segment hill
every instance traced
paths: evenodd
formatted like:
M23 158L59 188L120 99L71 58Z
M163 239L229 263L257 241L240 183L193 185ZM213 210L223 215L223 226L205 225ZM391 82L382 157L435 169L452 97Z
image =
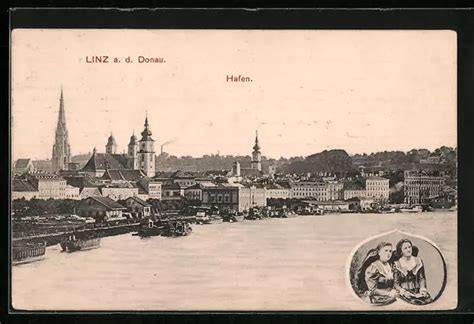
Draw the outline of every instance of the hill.
M280 167L279 171L287 173L309 173L326 172L339 174L343 174L354 171L355 169L353 165L352 160L345 150L335 149L337 150L328 150L308 156L304 160L291 162Z

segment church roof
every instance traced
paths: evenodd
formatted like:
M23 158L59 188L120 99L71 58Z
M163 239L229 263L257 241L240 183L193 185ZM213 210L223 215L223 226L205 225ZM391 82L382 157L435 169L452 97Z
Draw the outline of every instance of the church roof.
M102 179L114 180L118 180L135 181L147 176L142 172L144 171L141 170L127 169L110 169L106 170L102 177Z
M107 208L113 210L124 210L127 208L110 198L106 197L101 197L93 196L95 197L90 197L87 199L93 200L97 202Z
M32 159L18 159L15 164L15 168L20 169L25 168L30 164L31 160Z
M123 169L127 168L127 156L123 154L114 154L94 153L82 169L82 171L90 172L94 172L98 170L105 170L106 168L113 169Z

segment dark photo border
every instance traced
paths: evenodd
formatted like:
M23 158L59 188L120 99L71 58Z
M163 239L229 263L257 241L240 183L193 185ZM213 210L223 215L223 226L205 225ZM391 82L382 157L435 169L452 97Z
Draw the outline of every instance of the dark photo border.
M9 20L2 19L2 35L1 62L3 87L2 104L2 145L4 158L0 160L3 184L2 189L4 200L0 227L2 244L0 282L1 287L0 324L26 322L31 323L102 322L117 322L154 323L169 322L204 323L245 321L294 323L318 321L331 323L336 322L351 323L356 319L364 323L377 323L412 320L417 322L474 323L474 193L471 185L474 181L473 161L474 89L474 10L468 9L281 9L261 8L255 3L247 3L244 9L137 9L133 10L88 8L17 8L9 10ZM13 28L90 28L171 29L396 29L404 30L415 29L454 30L457 34L458 88L458 191L459 195L458 214L458 306L456 310L429 312L418 311L409 313L376 311L372 312L221 312L89 312L16 312L11 307L11 282L9 266L9 222L10 218L9 201L11 163L10 158L10 140L9 35ZM58 1L46 1L47 6L62 6ZM114 2L100 4L106 7L118 7Z

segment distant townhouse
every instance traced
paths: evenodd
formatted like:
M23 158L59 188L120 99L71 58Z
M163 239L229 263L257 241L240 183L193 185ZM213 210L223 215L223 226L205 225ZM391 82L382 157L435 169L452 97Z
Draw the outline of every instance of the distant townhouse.
M344 200L347 200L355 197L358 198L365 198L366 196L366 190L364 189L346 189L348 190L344 190Z
M328 184L322 182L308 181L302 181L298 182L291 182L290 185L291 188L290 193L290 198L301 199L305 199L309 198L314 199L318 201L329 201L331 197L330 195L329 188Z
M182 199L180 198L184 196L184 187L176 183L171 183L173 184L163 184L162 187L162 200L171 200Z
M343 183L337 181L333 179L334 180L326 180L328 189L329 200L333 201L334 200L339 200L343 199Z
M179 184L181 186L185 188L196 184L196 180L194 175L190 173L184 172L180 170L178 170L171 175L171 180L172 178L173 183Z
M26 174L26 178L28 182L32 184L38 191L40 195L36 198L43 199L65 199L66 180L54 174L41 172L35 172Z
M253 207L261 207L266 206L266 195L264 187L250 186L245 186L241 184L218 184L218 185L203 187L202 190L202 206L214 206L222 208L226 208L238 211L243 211Z
M250 196L249 203L250 207L262 207L267 206L266 197L266 191L265 187L252 185L253 186L248 187L248 188L250 192ZM246 188L241 188L244 189Z
M410 204L419 204L428 203L431 199L439 196L442 194L442 190L445 184L445 180L444 177L437 175L433 173L431 174L421 171L404 171L404 197L405 203Z
M197 183L184 189L184 197L188 200L201 201L202 199L202 189L200 184Z
M390 189L389 188L389 179L377 176L373 176L371 177L367 177L365 180L366 198L371 198L375 201L381 203L379 202L384 202L388 201Z
M430 156L425 159L420 159L420 164L438 164L442 163L442 159L441 156Z
M130 197L120 202L118 203L120 203L126 207L128 212L129 211L132 215L133 217L137 218L150 217L151 215L151 207L153 206L142 199L138 197Z
M365 185L362 184L358 182L346 182L345 184L344 182L343 194L343 198L344 200L348 200L354 198L365 198L366 194Z
M133 186L129 183L124 183L126 184L107 184L99 187L100 192L103 197L108 197L114 200L122 200L131 197L138 196L138 188Z
M266 198L267 199L288 199L290 196L290 189L289 187L285 187L280 184L270 184L265 187L266 191L265 190Z
M117 202L110 198L106 197L90 197L86 199L79 202L76 207L76 211L80 216L85 217L91 217L95 219L100 222L107 222L119 220L126 218L122 214L127 208L123 206Z
M219 185L208 186L202 187L202 205L206 207L210 207L215 206L221 208L225 208L233 210L241 211L242 210L239 205L239 193L241 185L229 185L217 184Z
M85 199L89 197L103 196L98 188L100 184L96 179L91 177L87 175L75 175L73 176L65 176L64 178L67 184L66 189L66 196L74 196L75 192L69 186L79 189L78 198L80 200ZM74 199L73 197L68 199Z
M145 178L140 180L136 183L139 190L139 192L138 197L139 197L145 200L150 199L156 199L160 200L162 197L162 183L153 179Z
M71 185L66 184L65 193L65 199L79 200L80 199L80 188L71 186Z

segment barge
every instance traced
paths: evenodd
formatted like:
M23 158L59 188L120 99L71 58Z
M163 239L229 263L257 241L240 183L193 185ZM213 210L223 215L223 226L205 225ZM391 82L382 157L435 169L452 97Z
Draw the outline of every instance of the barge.
M25 243L23 244L14 244L12 247L12 265L15 265L37 261L43 259L46 251L46 243L37 244L33 243Z
M76 238L75 234L71 234L67 239L62 241L60 244L63 252L70 252L83 251L98 248L100 247L100 236L81 238Z

